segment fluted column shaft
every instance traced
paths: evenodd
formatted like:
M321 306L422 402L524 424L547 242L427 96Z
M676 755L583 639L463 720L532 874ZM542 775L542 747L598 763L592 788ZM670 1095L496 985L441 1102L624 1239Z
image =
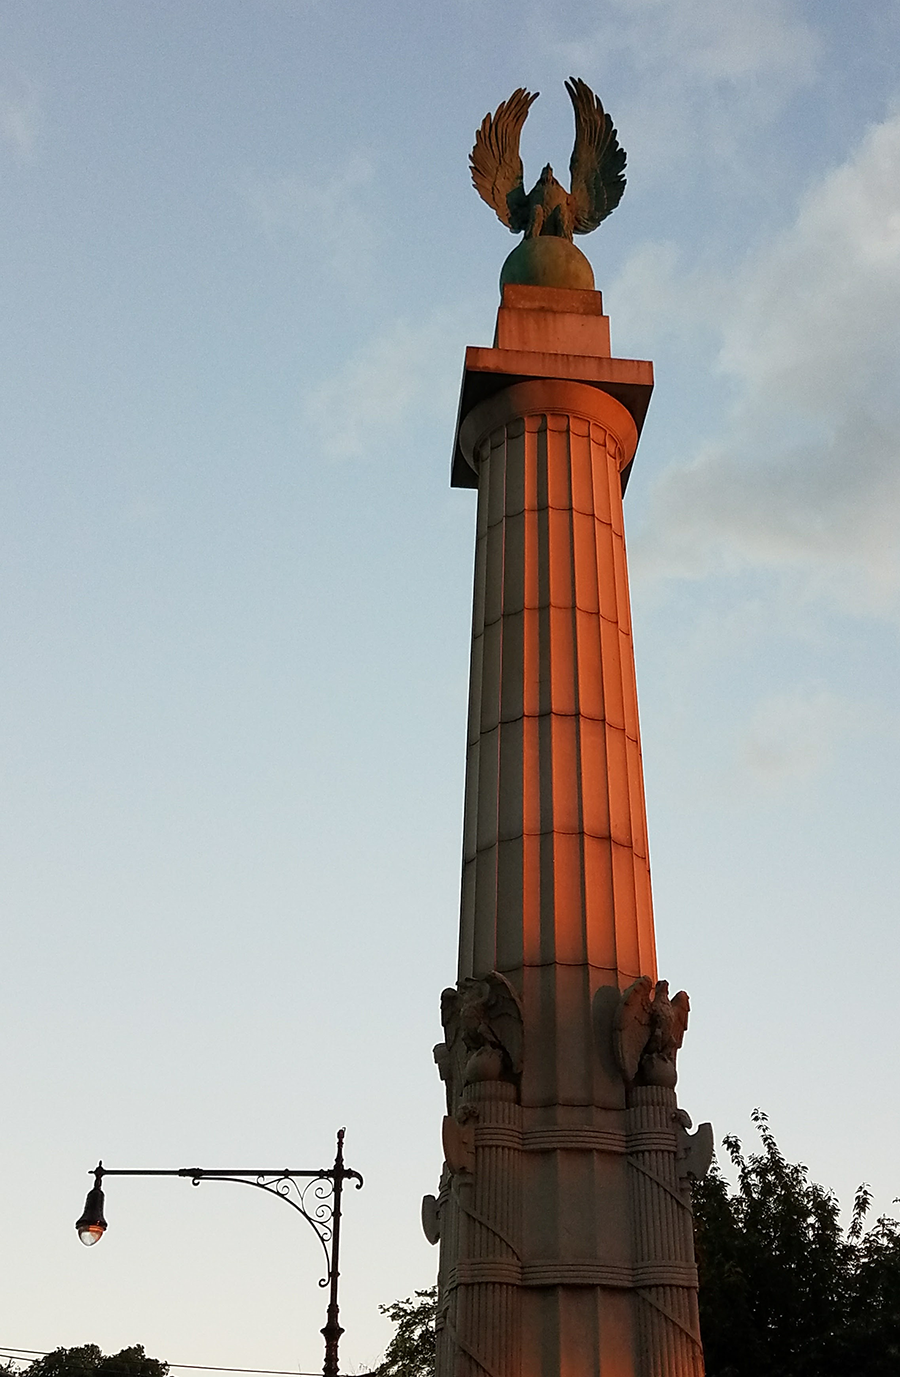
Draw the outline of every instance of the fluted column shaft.
M516 385L475 410L466 422L479 478L459 977L496 970L508 976L524 1000L526 1045L523 1104L594 1103L589 1002L599 984L624 986L639 975L656 973L645 812L621 493L621 471L633 456L637 435L631 415L609 395L582 384L544 380Z
M689 1212L677 1169L678 1141L673 1092L645 1086L622 1050L620 1016L644 985L619 998L640 977L657 978L622 496L653 380L650 364L612 358L599 293L506 285L493 349L467 349L452 479L454 486L478 486L478 502L458 986L441 997L445 1040L434 1051L448 1090L444 1174L437 1209L440 1245L437 1377L702 1377Z

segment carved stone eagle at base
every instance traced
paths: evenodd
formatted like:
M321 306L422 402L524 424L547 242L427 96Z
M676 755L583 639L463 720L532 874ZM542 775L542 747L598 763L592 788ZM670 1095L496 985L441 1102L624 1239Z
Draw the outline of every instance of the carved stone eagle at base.
M626 154L619 144L611 118L585 82L575 77L564 84L574 107L575 141L570 163L571 189L568 193L556 179L548 163L530 192L525 191L519 145L521 131L531 105L538 95L520 88L491 115L486 115L478 131L470 159L473 186L513 233L524 232L526 240L548 235L572 241L573 235L592 232L617 206L624 191Z

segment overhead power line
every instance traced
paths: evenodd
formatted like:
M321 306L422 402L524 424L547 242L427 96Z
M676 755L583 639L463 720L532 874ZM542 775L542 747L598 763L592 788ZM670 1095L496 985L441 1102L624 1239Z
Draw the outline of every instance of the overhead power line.
M166 1366L183 1370L245 1374L251 1374L255 1377L321 1377L321 1372L307 1373L291 1370L256 1369L207 1365L185 1364L170 1362ZM47 1356L49 1351L33 1350L3 1346L0 1349L0 1359L5 1359L22 1362L30 1362L32 1358ZM356 1374L356 1377L376 1377L371 1373Z

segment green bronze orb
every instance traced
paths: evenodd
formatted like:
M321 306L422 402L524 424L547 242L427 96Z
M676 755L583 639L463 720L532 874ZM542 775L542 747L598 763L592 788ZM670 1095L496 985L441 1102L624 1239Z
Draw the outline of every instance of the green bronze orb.
M501 290L507 284L519 284L553 288L594 290L594 277L591 265L587 258L570 240L554 235L543 235L520 242L508 256L501 270L500 281Z

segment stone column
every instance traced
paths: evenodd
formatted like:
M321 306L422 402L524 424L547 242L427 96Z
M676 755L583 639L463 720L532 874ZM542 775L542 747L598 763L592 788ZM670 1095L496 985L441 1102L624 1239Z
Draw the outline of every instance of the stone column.
M642 974L655 975L655 954L620 476L637 448L637 428L625 407L607 394L582 383L547 379L519 383L473 409L462 426L461 445L471 450L479 481L459 978L494 969L507 975L535 1013L526 1023L526 1101L545 1103L592 1097L590 1001L598 984L626 985ZM560 1012L581 1015L560 1025Z
M681 1004L649 1000L656 964L622 499L652 381L650 364L611 359L599 292L506 286L492 350L468 350L453 482L479 489L458 986L444 995L445 1042L435 1050L448 1091L445 1149L451 1185L438 1227L442 1236L440 1377L694 1377L697 1372L695 1273L684 1202L670 1220L665 1201L675 1169L674 1093L641 1086L641 1059L651 1024L668 1050L666 1010L677 1023ZM653 1101L653 1133L672 1144L670 1168L646 1162L645 1126L633 1118L648 1093Z

